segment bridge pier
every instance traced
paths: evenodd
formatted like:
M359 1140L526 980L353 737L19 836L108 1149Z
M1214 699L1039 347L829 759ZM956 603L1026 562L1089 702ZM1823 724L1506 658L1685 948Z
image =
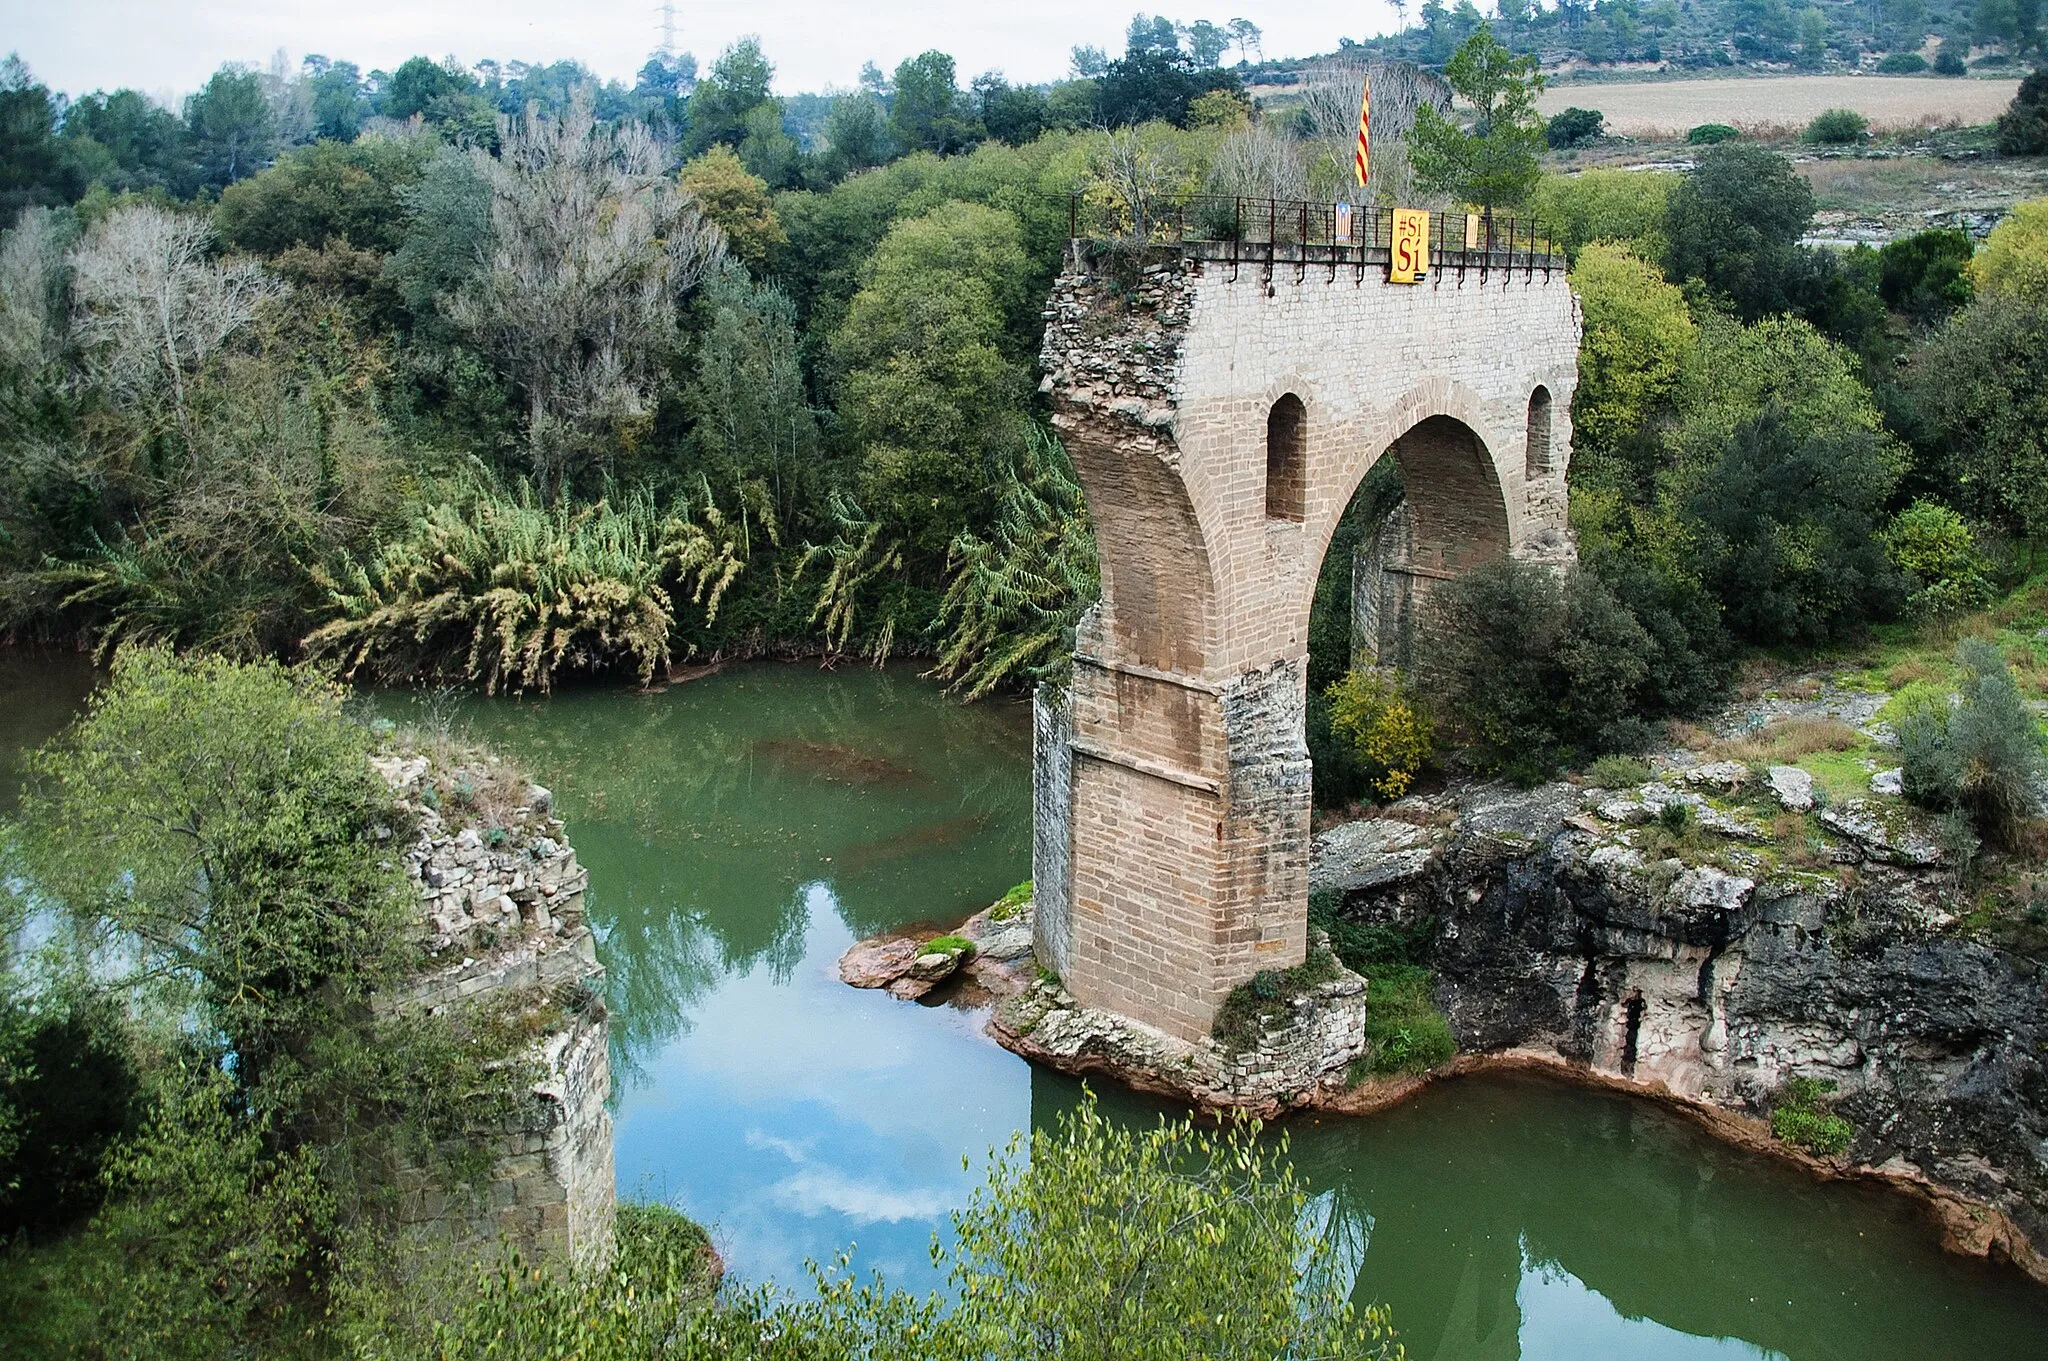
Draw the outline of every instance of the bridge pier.
M1560 261L1524 255L1514 270L1439 270L1422 286L1389 284L1366 248L1277 246L1252 263L1214 242L1103 252L1076 241L1049 304L1043 362L1056 425L1087 493L1102 569L1103 597L1080 627L1070 690L1040 697L1035 757L1039 957L1083 1004L1133 1017L1187 1040L1206 1034L1227 991L1263 969L1290 967L1305 958L1311 773L1304 733L1308 613L1325 548L1360 479L1385 452L1399 459L1408 499L1399 571L1412 577L1400 599L1419 604L1430 585L1502 555L1568 561L1564 485L1578 338L1578 313Z

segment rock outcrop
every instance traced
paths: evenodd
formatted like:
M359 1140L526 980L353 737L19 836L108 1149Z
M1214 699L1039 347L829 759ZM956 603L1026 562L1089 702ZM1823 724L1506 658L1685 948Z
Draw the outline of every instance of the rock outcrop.
M424 1231L512 1244L528 1261L587 1261L610 1252L615 1200L607 1018L602 996L603 974L583 908L588 876L569 845L547 789L518 780L510 796L496 788L510 777L502 768L437 770L424 754L399 754L376 762L418 830L403 862L420 895L419 943L426 963L405 983L378 998L379 1008L429 1010L476 1004L515 1008L534 1037L523 1056L539 1077L500 1123L473 1131L468 1142L487 1148L494 1162L484 1186L453 1194L419 1168L399 1169L406 1221Z
M1420 840L1414 822L1383 819L1332 829L1317 839L1312 880L1352 921L1426 929L1438 1003L1467 1055L1541 1056L1590 1076L1735 1114L1764 1118L1795 1076L1833 1082L1832 1108L1856 1130L1846 1156L1828 1164L1837 1175L1872 1175L1926 1191L1959 1249L2007 1259L2048 1280L2048 995L2036 961L2005 951L1967 928L1933 823L1895 798L1859 799L1824 808L1795 846L1752 838L1770 800L1791 809L1813 799L1812 785L1771 770L1748 806L1706 807L1682 840L1639 811L1686 799L1699 787L1733 793L1728 771L1666 767L1665 778L1625 795L1555 784L1527 791L1484 785L1398 813L1457 811L1455 821Z

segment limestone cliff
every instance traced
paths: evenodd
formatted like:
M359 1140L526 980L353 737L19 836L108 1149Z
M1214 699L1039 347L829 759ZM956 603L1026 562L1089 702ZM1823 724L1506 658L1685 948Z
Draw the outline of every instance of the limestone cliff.
M2007 1258L2048 1280L2048 996L2037 963L1970 928L1938 837L1894 799L1866 799L1824 810L1794 855L1772 844L1762 822L1787 797L1732 763L1686 768L1684 755L1659 762L1661 777L1626 793L1555 784L1527 791L1484 785L1397 807L1395 816L1336 827L1318 836L1312 876L1318 890L1340 896L1342 920L1411 928L1424 925L1437 998L1467 1055L1517 1053L1728 1112L1767 1117L1794 1076L1834 1082L1833 1109L1856 1127L1847 1155L1826 1171L1882 1177L1924 1191L1959 1249ZM1656 819L1662 804L1685 801L1690 817ZM1696 828L1677 846L1666 828L1674 822Z

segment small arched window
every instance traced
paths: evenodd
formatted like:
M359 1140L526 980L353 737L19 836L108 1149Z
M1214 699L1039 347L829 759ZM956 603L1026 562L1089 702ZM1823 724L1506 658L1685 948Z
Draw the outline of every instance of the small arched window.
M1266 514L1269 519L1300 521L1305 518L1306 486L1306 414L1304 405L1298 397L1290 393L1280 397L1269 411L1266 446Z
M1530 395L1527 416L1526 455L1526 475L1532 479L1551 471L1552 422L1552 398L1546 386L1538 385Z

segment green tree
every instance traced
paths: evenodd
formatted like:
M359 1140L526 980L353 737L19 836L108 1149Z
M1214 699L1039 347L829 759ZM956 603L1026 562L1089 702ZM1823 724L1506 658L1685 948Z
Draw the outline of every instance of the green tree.
M274 148L274 135L269 107L259 75L223 66L185 105L185 119L202 183L222 187L254 174L267 163Z
M1923 497L1895 515L1883 534L1886 550L1894 566L1912 582L1915 589L1908 603L1920 614L1945 622L1988 603L1991 588L1984 575L1986 565L1968 523L1953 509Z
M74 202L86 189L87 173L74 144L68 144L56 136L58 105L48 89L36 81L18 56L10 55L0 67L0 222L10 223L22 207Z
M1593 450L1608 450L1645 428L1651 417L1675 392L1682 369L1696 342L1696 330L1681 291L1666 282L1656 268L1618 246L1596 244L1584 248L1570 277L1581 302L1583 322L1579 383L1573 399L1573 433Z
M1572 176L1547 174L1539 180L1529 198L1529 209L1539 228L1573 259L1589 243L1602 242L1625 245L1634 256L1661 267L1665 250L1664 221L1674 177L1630 171L1591 169Z
M695 422L695 438L723 490L732 489L741 505L742 532L749 537L757 530L773 544L804 508L818 506L824 493L817 457L817 424L806 397L793 304L776 286L752 282L740 269L726 268L711 275L699 306L705 322L684 400Z
M2048 303L2048 197L2017 204L2007 218L1995 227L1983 247L1969 262L1968 273L1978 292L1990 297L2007 297Z
M1814 211L1813 192L1781 155L1765 148L1737 142L1709 146L1701 152L1698 165L1671 193L1666 214L1667 275L1676 284L1695 278L1730 300L1745 321L1797 308L1811 273L1799 242L1810 227Z
M1889 242L1879 252L1879 294L1889 308L1921 323L1935 323L1972 300L1974 289L1968 267L1976 247L1968 233L1956 228L1935 228Z
M2035 538L2048 533L2048 301L1992 295L1959 312L1912 359L1903 383L1911 404L1924 480L1963 511Z
M1009 321L1026 304L1026 266L1017 221L1010 213L955 201L893 226L875 253L832 344L842 372L839 409L862 453L862 505L910 534L912 547L929 570L943 567L954 526L985 520L987 495L1019 435L1028 382L1024 361L1008 341Z
M718 144L683 165L679 182L695 201L700 211L723 232L729 252L752 269L761 269L773 251L788 240L774 209L767 181L749 173L738 154L728 147Z
M1535 97L1544 85L1535 56L1515 56L1483 23L1458 49L1444 68L1445 80L1473 112L1469 129L1425 103L1419 105L1409 143L1418 183L1429 190L1489 209L1520 205L1540 175L1538 157L1545 141L1545 125L1535 109Z
M274 259L294 251L344 253L365 287L382 273L384 258L402 245L406 227L405 193L420 180L435 151L433 143L425 139L367 137L352 143L324 141L285 152L272 167L224 189L215 220L227 247Z
M408 907L407 885L385 846L393 817L390 794L370 766L372 736L342 712L343 693L329 683L267 663L239 664L208 658L182 661L163 649L127 648L117 654L109 681L71 731L32 758L22 811L25 859L38 884L76 913L117 925L137 944L136 977L188 985L232 1052L237 1084L252 1093L304 1056L405 962L399 935Z
M1639 694L1647 677L1651 639L1609 589L1590 572L1559 573L1505 557L1437 588L1429 598L1431 646L1423 651L1422 681L1429 693L1440 696L1481 767L1533 783L1574 757L1640 745L1650 733L1635 716Z
M1712 464L1693 480L1684 506L1699 576L1723 606L1729 627L1740 637L1759 644L1818 644L1856 635L1871 620L1895 613L1903 599L1903 585L1886 557L1881 536L1884 507L1905 468L1903 452L1883 433L1853 426L1809 428L1777 406L1768 406L1730 431Z
M461 145L494 145L496 136L495 110L483 94L475 77L450 62L438 63L418 56L409 59L393 73L382 94L379 111L385 116L402 121L418 118L448 141Z
M133 89L121 89L110 95L96 92L76 100L64 113L64 137L91 144L104 158L94 154L93 177L116 192L160 189L178 195L191 190L194 168L186 144L186 128L177 116Z
M969 147L981 132L955 82L955 61L950 55L933 50L902 61L894 71L890 116L891 128L898 143L907 149L949 154Z
M747 117L756 107L771 101L770 87L774 69L754 37L742 37L722 51L706 77L699 82L688 103L688 128L683 147L692 156L718 143L736 147L748 136Z
M1997 146L2003 156L2048 155L2048 65L2035 70L2023 80L2010 106L1997 121Z
M887 162L891 153L887 115L879 99L864 91L836 96L826 123L824 159L828 172L834 179Z

